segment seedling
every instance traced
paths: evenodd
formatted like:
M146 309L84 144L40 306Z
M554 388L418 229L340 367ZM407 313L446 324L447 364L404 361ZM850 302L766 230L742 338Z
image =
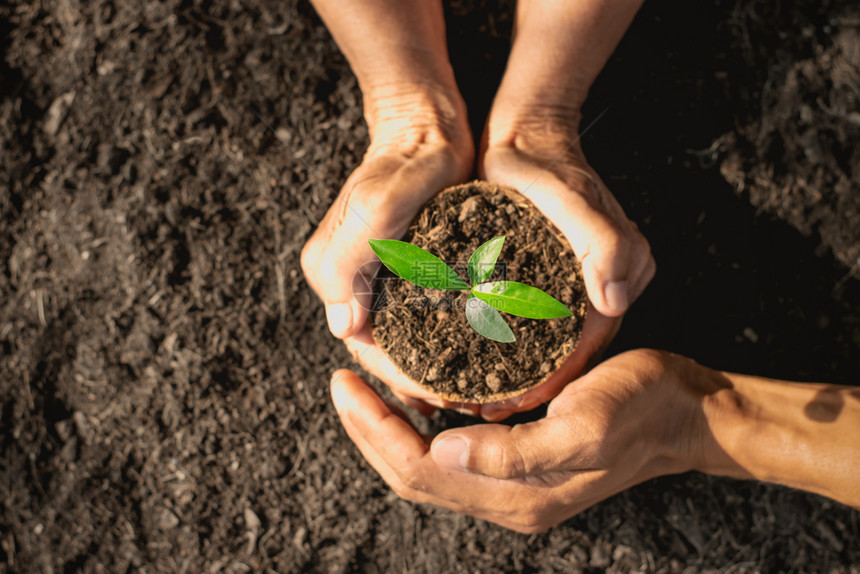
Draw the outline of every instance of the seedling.
M420 287L447 290L470 291L465 308L466 317L471 327L481 335L496 342L509 343L517 340L499 311L526 318L543 319L570 317L572 313L565 305L540 289L516 281L486 281L493 273L506 236L498 236L478 247L469 259L467 269L471 286L461 279L455 271L440 259L422 248L402 241L369 239L370 246L386 267L396 275Z

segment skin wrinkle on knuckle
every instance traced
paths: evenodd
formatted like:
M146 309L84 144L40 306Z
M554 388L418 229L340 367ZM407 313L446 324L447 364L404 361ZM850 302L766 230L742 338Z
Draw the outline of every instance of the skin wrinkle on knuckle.
M490 460L491 468L496 468L499 475L504 478L508 479L526 476L530 471L526 463L527 458L517 440L509 445L497 445L491 450L492 454ZM516 426L511 431L513 437L516 430Z
M467 469L475 469L482 473L504 479L513 477L515 469L513 465L515 464L508 455L507 450L503 445L493 442L481 446L482 451L479 457L475 461L475 455L470 453L469 459L466 466Z

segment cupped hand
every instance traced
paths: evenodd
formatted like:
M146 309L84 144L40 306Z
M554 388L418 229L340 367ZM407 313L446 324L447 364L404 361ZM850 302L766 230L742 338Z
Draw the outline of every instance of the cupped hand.
M337 337L343 339L355 356L375 374L383 378L402 399L416 407L422 406L409 399L434 397L397 372L390 360L373 343L367 319L372 302L372 281L380 262L369 246L368 239L400 238L426 201L443 188L465 181L472 172L474 153L471 135L465 117L465 107L458 95L402 92L375 98L366 105L374 111L368 114L371 143L359 167L352 173L301 254L301 265L308 282L324 302L329 329Z
M598 312L589 301L586 316L586 321L580 339L573 352L559 368L543 383L521 395L499 402L482 405L477 413L484 419L491 422L501 421L516 413L529 411L551 400L569 383L596 363L619 329L621 322L621 318L607 317Z
M553 113L545 111L518 112L528 119L518 121L490 122L484 136L478 167L479 174L487 180L516 189L534 204L564 234L582 265L586 288L594 308L605 317L620 317L642 292L653 277L656 267L647 241L634 223L629 220L612 194L586 160L578 142L578 113Z
M546 418L513 427L486 424L447 430L435 437L422 437L397 411L390 408L360 379L349 371L337 371L332 378L332 399L346 431L370 463L399 496L413 502L429 503L481 518L521 532L540 532L619 492L655 476L683 472L693 468L700 452L697 438L705 435L697 395L682 384L687 371L698 366L683 358L652 351L633 351L606 361L563 389L550 404Z
M582 372L597 359L619 329L622 315L647 286L654 275L656 267L648 243L635 224L627 218L621 207L596 173L588 164L578 143L578 112L536 110L518 111L518 116L528 119L515 121L506 119L513 112L494 109L482 141L477 171L485 179L515 189L532 202L564 234L581 263L590 304L583 334L574 354L547 382L522 396L481 408L486 420L501 420L516 412L528 410L554 397L566 383Z

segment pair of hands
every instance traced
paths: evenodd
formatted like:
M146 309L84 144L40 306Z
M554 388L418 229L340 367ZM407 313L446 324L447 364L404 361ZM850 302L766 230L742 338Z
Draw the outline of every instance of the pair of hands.
M351 176L302 254L302 266L309 282L323 300L331 330L371 372L387 383L401 400L428 415L435 407L457 408L493 421L552 399L545 419L516 427L488 424L448 430L435 437L421 437L397 408L388 406L352 372L339 370L332 378L332 398L348 434L386 481L404 498L443 506L528 533L546 528L605 498L653 476L693 470L742 478L757 478L823 494L860 508L856 477L860 456L854 440L860 429L860 398L853 388L775 381L712 371L681 357L650 351L634 351L606 361L567 386L613 336L627 307L639 296L655 273L649 247L587 162L577 142L580 108L588 89L633 18L642 0L562 2L518 0L512 52L483 134L477 161L462 99L446 56L443 12L438 0L405 3L400 0L312 0L357 74L372 142L361 165ZM378 264L366 239L401 237L422 205L440 189L467 180L475 170L481 178L518 190L564 233L582 264L591 307L577 351L547 383L511 402L480 406L440 402L402 374L373 342L367 321L372 277Z
M444 16L440 1L358 0L345 4L337 0L311 0L359 79L371 142L360 166L354 171L302 252L301 263L309 284L323 299L329 327L366 369L385 382L400 400L426 413L437 407L452 408L498 421L515 412L528 410L554 397L615 336L621 316L649 283L656 269L648 244L588 163L578 143L580 110L588 89L633 18L641 0L562 3L539 0L518 0L515 21L515 35L507 67L485 125L477 156L464 101L458 89L447 53ZM590 302L584 333L574 354L553 378L531 392L506 403L482 406L442 402L403 375L374 343L367 320L372 297L371 284L379 263L367 239L399 239L426 201L446 187L467 181L475 172L481 178L519 191L561 230L581 262Z
M605 469L619 454L614 449L625 442L603 440L612 416L624 403L596 387L588 394L583 385L564 386L582 372L615 335L624 312L649 283L656 269L648 244L585 159L578 141L581 106L587 90L632 19L640 1L566 3L520 0L517 5L516 34L506 72L485 125L477 155L466 111L447 57L442 10L439 1L359 0L347 4L334 0L312 0L355 72L362 90L371 143L362 162L351 176L302 252L301 263L307 280L324 302L329 327L366 369L386 383L400 400L428 415L437 407L456 409L494 422L535 407L562 393L551 406L568 414L513 429L489 425L460 430L471 445L492 444L491 450L473 449L465 461L469 473L450 468L461 455L451 454L450 441L435 440L433 448L352 373L340 370L333 378L333 396L344 425L365 456L402 496L474 514L523 531L539 528L568 516L578 483L599 485L588 499L597 501L641 474L635 465L621 471L622 481L604 478L605 470L582 473L582 468ZM457 404L440 400L404 375L372 340L368 318L372 295L371 284L379 263L366 240L401 237L425 202L443 188L467 181L474 175L520 192L560 229L580 260L590 303L584 332L575 352L547 382L526 394L506 402L487 405ZM593 439L584 451L560 449L550 438L561 438L581 397L592 398L605 406L588 414L581 431ZM540 502L510 506L523 486ZM626 425L628 437L638 430Z
M436 398L405 376L373 342L367 321L374 257L367 244L369 238L400 238L423 203L442 188L465 180L471 173L471 147L459 146L431 129L421 135L412 131L413 125L406 116L373 133L387 143L373 143L360 167L354 172L302 254L307 279L324 300L330 328L368 370L387 383L400 400L427 415L436 407L455 408L494 422L553 399L548 416L538 422L514 427L483 425L447 431L434 438L420 436L397 408L388 406L351 371L338 371L332 378L332 396L343 425L364 456L400 496L411 501L431 503L482 518L522 532L540 531L629 486L670 470L659 446L644 436L639 425L658 431L641 413L658 414L657 422L668 420L648 407L665 406L663 393L648 392L659 385L661 358L646 354L618 358L596 368L572 385L565 387L612 338L629 303L639 295L654 274L654 264L645 241L583 157L578 145L568 143L576 134L575 123L552 127L555 138L542 137L539 132L484 146L477 165L480 177L517 189L532 201L566 236L582 262L591 304L583 336L573 356L546 383L522 396L502 403L483 405L453 404ZM658 432L668 437L684 434L665 429Z
M302 264L307 280L324 301L329 327L335 336L342 338L354 357L389 386L400 400L426 413L433 407L454 408L493 420L501 420L514 412L528 410L554 397L563 385L584 369L589 360L611 340L627 307L645 288L656 269L647 243L585 159L577 142L578 114L542 113L505 130L505 137L494 137L488 127L477 163L479 177L518 190L541 210L565 235L582 264L591 306L581 343L566 365L548 382L524 396L499 404L481 406L441 401L402 374L372 340L367 319L371 302L371 284L379 263L368 244L368 238L400 238L424 203L443 188L466 181L473 172L473 141L466 122L465 107L458 94L410 92L376 103L375 108L387 110L380 122L371 124L371 144L359 168L352 174L303 251Z

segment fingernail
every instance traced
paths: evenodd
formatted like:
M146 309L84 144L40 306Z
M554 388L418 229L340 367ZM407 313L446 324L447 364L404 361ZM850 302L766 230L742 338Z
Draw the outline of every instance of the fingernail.
M497 422L507 417L511 410L511 407L505 402L500 403L493 403L485 405L481 408L481 417L490 422Z
M342 370L333 372L331 380L332 401L337 412L342 414L347 412L350 399L342 385L338 384L339 380L344 376L346 372Z
M482 407L481 412L481 417L488 422L500 422L508 417L511 413L510 408L502 405L487 405Z
M519 410L525 399L525 395L521 395L498 402L483 405L481 409L481 417L490 422L497 422L503 420Z
M424 402L436 408L441 409L446 409L447 407L444 401L438 399L432 398L426 398L421 400L425 401Z
M467 442L460 438L455 436L443 438L433 445L432 456L435 462L441 466L465 472L468 460L469 451Z
M340 338L344 337L352 325L353 316L352 309L349 303L338 303L326 306L326 314L328 323L330 330L334 336Z
M623 312L627 310L629 304L627 290L628 292L627 281L614 281L612 282L608 282L605 288L604 294L608 305L617 312Z

